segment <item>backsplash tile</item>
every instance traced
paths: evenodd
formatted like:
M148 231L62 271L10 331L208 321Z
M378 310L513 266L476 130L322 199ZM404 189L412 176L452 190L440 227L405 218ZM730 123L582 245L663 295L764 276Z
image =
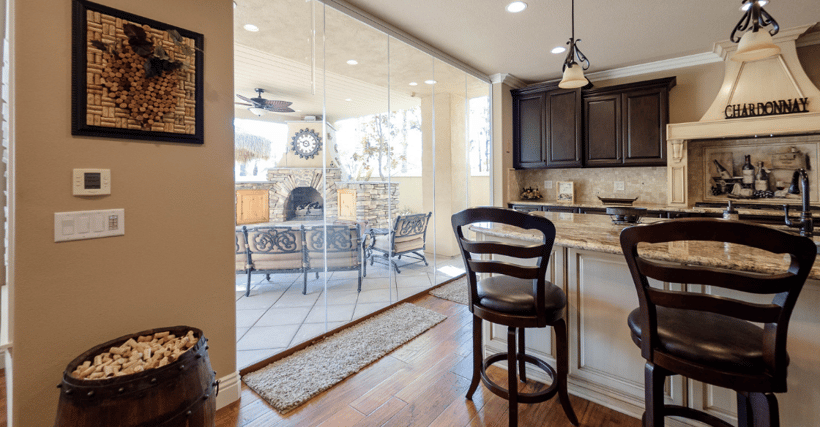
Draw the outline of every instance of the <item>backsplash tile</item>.
M644 204L652 204L667 205L667 167L626 167L624 168L585 168L524 170L511 172L511 176L509 180L511 194L520 194L522 187L537 187L541 192L544 201L555 201L556 197L555 188L555 181L574 181L576 203L601 203L596 196L606 197L631 198L638 197L638 202ZM624 191L614 191L614 184L617 180L624 182ZM553 181L553 189L544 189L544 181Z

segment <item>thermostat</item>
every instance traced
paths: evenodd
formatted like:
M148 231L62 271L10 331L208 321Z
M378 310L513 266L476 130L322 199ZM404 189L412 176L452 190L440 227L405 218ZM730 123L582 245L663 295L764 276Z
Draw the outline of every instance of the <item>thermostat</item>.
M73 169L73 195L78 196L86 196L107 195L111 195L111 182L110 169Z

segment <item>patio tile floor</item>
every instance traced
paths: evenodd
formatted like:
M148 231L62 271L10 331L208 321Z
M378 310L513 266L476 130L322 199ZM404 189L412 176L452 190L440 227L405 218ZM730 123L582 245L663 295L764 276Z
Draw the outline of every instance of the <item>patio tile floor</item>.
M397 275L382 264L367 265L367 276L362 279L362 292L357 292L358 273L349 271L327 273L327 280L322 272L317 280L315 273L309 273L307 284L307 295L302 295L303 279L301 274L271 274L269 282L264 274L251 274L251 296L245 297L247 274L236 274L236 314L237 368L240 369L378 310L405 298L430 288L434 279L439 283L449 280L460 271L464 272L461 257L440 257L436 259L437 268L433 269L433 259L429 256L430 267L420 264L401 267L401 273Z

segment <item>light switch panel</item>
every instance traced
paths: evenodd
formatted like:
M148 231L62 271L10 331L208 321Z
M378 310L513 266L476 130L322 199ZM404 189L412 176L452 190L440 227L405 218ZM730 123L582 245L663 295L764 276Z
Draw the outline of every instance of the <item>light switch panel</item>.
M63 212L55 213L55 242L97 238L124 235L124 209L113 209L109 210L102 210Z
M110 169L73 169L72 185L73 191L73 195L78 196L86 196L111 195L111 178Z

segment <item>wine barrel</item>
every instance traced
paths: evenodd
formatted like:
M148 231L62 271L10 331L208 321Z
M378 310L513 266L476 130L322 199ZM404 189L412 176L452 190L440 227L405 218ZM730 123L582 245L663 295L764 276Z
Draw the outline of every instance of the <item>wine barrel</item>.
M118 338L92 348L76 358L69 364L63 374L55 426L60 427L110 426L129 427L161 426L166 427L190 427L213 426L218 388L207 352L208 346L201 330L185 326L153 329ZM85 380L70 376L76 367L113 347L121 345L131 338L167 331L177 336L184 336L190 329L198 339L197 343L173 362L161 367L133 374L103 379Z

